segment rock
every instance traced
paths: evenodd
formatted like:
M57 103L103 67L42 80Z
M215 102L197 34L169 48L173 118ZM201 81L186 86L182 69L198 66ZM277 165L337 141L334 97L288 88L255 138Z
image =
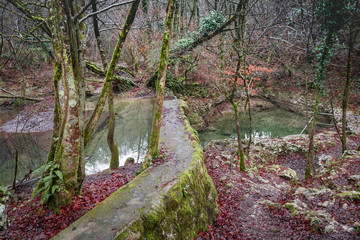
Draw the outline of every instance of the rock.
M222 155L223 157L229 160L232 158L232 155Z
M335 197L344 198L350 199L351 200L355 199L360 200L360 192L354 191L346 191L348 192L343 192L336 195Z
M303 213L301 212L309 207L304 203L297 199L296 198L293 202L285 203L284 206L286 208L291 212L291 214L293 217L297 215Z
M332 201L326 201L318 203L317 205L322 207L326 207L334 205L335 201L335 199L330 200Z
M232 188L233 186L234 185L230 182L226 184L227 189L228 188Z
M191 125L194 125L201 124L203 120L201 116L200 116L196 113L192 113L194 114L190 114L187 116L189 120Z
M348 205L349 204L345 203L342 205L342 207L344 210L348 209Z
M135 162L134 158L130 157L128 157L125 162L124 165L125 166L135 164Z
M355 222L352 226L353 230L354 228L355 230L359 235L360 233L360 222Z
M315 230L325 232L323 233L328 233L335 232L337 224L338 225L339 225L337 221L335 221L333 217L327 212L323 210L319 210L317 211L311 211L307 213L306 214L305 219L310 219L310 223L311 227Z
M326 167L329 162L333 160L333 157L330 155L323 154L319 156L318 160L319 172L322 173L326 172Z
M330 192L331 193L333 192L330 189L326 188L319 189L313 188L308 188L300 187L295 191L295 195L301 195L303 196L308 200L310 201L315 198L313 197L318 197L322 195Z
M279 173L279 177L281 177L287 180L296 181L298 180L296 173L293 169L289 168L287 168L283 170Z
M360 180L360 175L351 175L348 179L349 182L359 182Z
M283 206L279 203L273 202L269 200L265 200L258 202L264 204L269 207L281 209L280 208Z
M0 231L6 230L8 228L9 224L7 216L7 205L9 198L9 197L6 193L4 194L0 190Z

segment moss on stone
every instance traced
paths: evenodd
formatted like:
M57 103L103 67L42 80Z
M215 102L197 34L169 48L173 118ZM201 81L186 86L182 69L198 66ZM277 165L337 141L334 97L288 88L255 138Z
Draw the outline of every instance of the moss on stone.
M351 200L360 200L360 192L354 191L346 191L348 192L343 192L336 195L335 197L344 198Z
M159 204L141 214L141 221L136 221L129 225L116 239L188 239L196 237L199 230L205 231L210 223L215 217L218 211L216 200L217 196L212 180L208 174L203 159L203 153L197 136L195 132L191 127L189 122L185 117L185 130L190 134L191 145L193 149L193 158L189 169L185 171L179 176L174 185L167 193L163 194ZM131 182L131 186L136 186L137 182ZM183 101L180 106L185 107ZM145 173L140 174L140 179L142 174L146 174L146 170ZM139 178L137 181L141 181Z

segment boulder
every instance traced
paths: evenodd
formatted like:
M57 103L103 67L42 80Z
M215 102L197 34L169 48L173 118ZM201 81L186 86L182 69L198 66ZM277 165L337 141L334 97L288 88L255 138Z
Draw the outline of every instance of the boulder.
M8 228L9 224L7 216L7 205L9 198L8 194L4 193L0 191L0 231L6 230Z
M130 157L128 157L125 162L124 165L125 166L135 164L135 162L134 158Z

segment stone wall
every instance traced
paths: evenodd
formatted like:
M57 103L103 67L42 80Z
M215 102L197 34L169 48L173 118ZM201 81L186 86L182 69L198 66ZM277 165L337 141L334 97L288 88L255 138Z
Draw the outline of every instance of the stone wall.
M205 231L218 212L216 200L217 196L212 180L208 174L203 161L203 153L197 136L186 118L178 100L164 101L166 112L163 118L163 125L161 131L161 140L164 146L173 157L158 167L150 167L129 183L124 186L66 229L54 237L54 239L192 239L198 235L199 230Z

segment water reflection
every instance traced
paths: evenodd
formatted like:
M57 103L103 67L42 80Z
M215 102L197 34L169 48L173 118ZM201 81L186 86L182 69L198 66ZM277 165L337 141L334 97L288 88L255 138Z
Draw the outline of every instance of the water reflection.
M141 162L145 157L151 132L152 119L153 113L153 100L146 99L140 100L117 100L115 103L116 119L115 140L118 144L120 165L123 165L125 161L128 157L133 157L136 162ZM85 168L86 170L86 174L92 174L103 170L109 168L111 154L107 142L107 131L108 121L105 121L94 134L87 147L84 152L88 158Z
M49 148L48 144L51 140L52 131L45 131L47 132L31 133L21 133L17 134L2 132L0 132L0 147L1 145L0 154L0 182L4 185L9 185L13 182L15 163L14 159L15 157L15 149L18 145L19 163L18 168L17 179L20 180L28 173L30 169L34 170L44 163L46 161L47 153Z
M272 137L282 137L287 135L298 134L301 132L306 123L305 118L296 114L296 113L286 111L282 109L273 109L257 112L253 112L252 135L254 137L259 137L263 138ZM210 125L215 131L207 131L199 132L200 141L203 148L205 146L212 140L218 140L228 138L237 138L235 122L233 116L228 114L212 119ZM244 121L242 128L242 138L249 138L249 134L250 125L247 117Z

